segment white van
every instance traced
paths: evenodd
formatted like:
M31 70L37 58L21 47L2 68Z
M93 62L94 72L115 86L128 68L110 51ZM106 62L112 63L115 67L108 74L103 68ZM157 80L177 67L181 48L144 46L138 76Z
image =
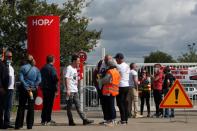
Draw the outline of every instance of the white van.
M184 87L185 90L187 94L190 99L197 99L197 89L194 87Z

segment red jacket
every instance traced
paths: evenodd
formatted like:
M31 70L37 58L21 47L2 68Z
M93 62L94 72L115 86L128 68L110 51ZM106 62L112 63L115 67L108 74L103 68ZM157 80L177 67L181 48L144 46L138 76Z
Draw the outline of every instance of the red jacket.
M163 72L161 69L159 72L154 75L153 89L160 90L162 90L163 78ZM159 77L159 79L157 80L154 79L156 78Z

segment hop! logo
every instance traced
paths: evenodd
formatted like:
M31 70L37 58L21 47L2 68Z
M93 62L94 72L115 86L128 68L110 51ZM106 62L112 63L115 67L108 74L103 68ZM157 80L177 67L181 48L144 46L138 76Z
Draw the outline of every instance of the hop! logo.
M52 20L46 19L35 19L33 20L32 21L32 26L50 26L53 22L55 20L51 19Z

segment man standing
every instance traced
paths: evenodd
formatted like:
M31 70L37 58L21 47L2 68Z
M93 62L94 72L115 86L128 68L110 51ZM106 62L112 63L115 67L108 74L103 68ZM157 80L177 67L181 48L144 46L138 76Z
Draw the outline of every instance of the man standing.
M4 61L8 68L9 74L9 82L8 89L6 93L6 101L5 105L4 120L4 125L5 129L9 128L13 128L15 127L11 126L10 122L10 118L12 106L13 99L14 87L15 78L14 74L14 70L11 64L12 60L12 52L8 51L6 51L5 56L5 61Z
M155 104L156 110L156 117L159 118L160 116L163 117L163 109L161 108L159 108L159 106L162 100L162 92L163 76L163 72L161 68L161 65L159 64L155 64L154 67L155 73L153 83L154 81L153 86L153 92Z
M80 60L78 56L77 55L73 55L71 61L72 63L66 69L65 75L66 81L66 89L67 109L67 114L69 122L69 126L73 126L77 125L75 124L73 119L71 110L72 104L73 103L75 104L76 108L77 111L80 117L83 121L83 125L85 125L93 123L95 121L89 120L87 119L85 115L82 111L80 107L81 107L79 99L78 86L78 78L77 67L79 66L80 62Z
M41 82L42 86L43 100L43 107L41 117L41 124L44 125L51 124L49 125L54 125L56 124L55 121L51 120L52 109L54 101L55 96L57 95L58 85L58 78L57 73L54 67L55 60L53 55L48 55L46 59L47 64L41 69L42 83Z
M125 125L127 124L128 120L128 103L127 99L129 90L129 74L130 70L128 65L124 62L124 57L122 53L117 53L115 57L114 58L116 59L117 65L117 69L119 70L121 77L121 78L119 86L119 95L115 98L117 98L117 104L119 108L120 112L121 119L120 124Z
M120 74L116 67L116 65L114 61L108 61L107 66L108 64L108 68L109 67L105 76L102 80L103 87L102 91L103 97L103 111L105 115L106 119L105 117L106 122L105 125L110 126L114 126L116 123L115 118L116 120L116 113L114 101L115 101L115 97L119 94L119 90Z
M111 55L106 55L104 59L105 60L100 60L97 65L96 69L94 70L93 79L95 85L97 89L99 100L100 98L100 102L101 104L104 117L104 121L99 123L100 124L105 124L107 121L106 115L103 109L104 108L103 105L103 98L102 89L102 85L100 81L101 79L105 77L107 69L108 69L107 63L109 62L107 61L112 61L112 59L113 59Z
M5 109L5 105L4 107L6 100L5 101L6 93L6 92L8 88L9 82L9 73L8 69L2 61L0 59L0 129L4 129L5 126L4 125L3 114Z
M131 88L131 96L132 102L134 106L134 115L133 117L135 118L142 117L142 116L138 114L138 108L137 110L138 104L138 78L137 65L135 63L131 63L130 66L131 71L130 72L130 77L129 75L130 81L129 81Z
M35 99L37 96L37 89L39 85L41 82L41 74L39 70L35 65L36 61L34 59L32 55L28 54L26 59L23 63L25 64L21 66L19 74L19 79L21 83L21 85L19 88L19 102L16 119L15 122L15 129L17 129L17 130L23 127L24 120L25 114L25 110L27 106L27 110L26 121L27 129L32 129L32 128L34 124L34 111Z
M163 89L164 95L168 95L167 94L169 90L172 86L175 80L175 78L171 72L170 68L168 65L164 70L165 77L164 78L163 85ZM164 117L167 118L172 117L173 119L174 115L174 109L173 108L169 109L170 108L165 108Z

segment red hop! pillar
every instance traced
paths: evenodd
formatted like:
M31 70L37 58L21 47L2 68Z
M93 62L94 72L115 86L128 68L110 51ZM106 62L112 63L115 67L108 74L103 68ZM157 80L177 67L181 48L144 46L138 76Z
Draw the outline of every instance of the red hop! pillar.
M54 68L55 66L59 79L60 77L60 37L59 16L30 16L27 21L28 25L27 27L29 28L27 29L28 35L28 53L34 56L34 57L36 61L36 65L40 70L46 63L46 59L47 55L51 55L51 54L55 56L55 61ZM42 108L43 99L42 98L42 93L41 89L38 89L38 95L36 99L35 105L35 109L37 110L41 110ZM58 84L58 95L55 99L54 103L53 110L60 110L60 92L59 85L61 84Z

